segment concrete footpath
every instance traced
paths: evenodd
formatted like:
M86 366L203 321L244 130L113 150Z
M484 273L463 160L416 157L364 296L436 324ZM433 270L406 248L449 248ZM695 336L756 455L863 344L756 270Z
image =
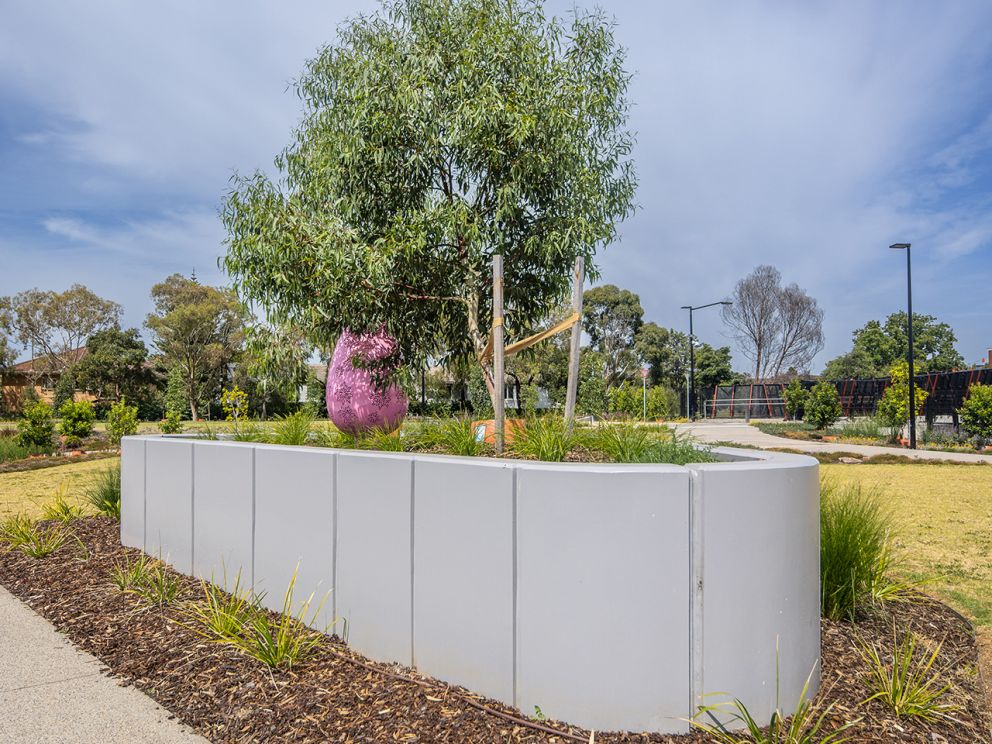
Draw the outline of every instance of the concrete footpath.
M943 460L966 463L992 463L992 455L924 450L910 450L905 448L796 440L764 433L756 427L740 421L707 421L675 424L676 431L680 434L686 434L704 443L729 442L756 447L763 449L786 448L808 453L840 452L849 453L862 457L887 454L922 460Z
M132 687L123 687L100 671L102 664L98 659L76 648L48 622L0 586L0 732L0 744L136 744L210 744L173 719L148 696Z

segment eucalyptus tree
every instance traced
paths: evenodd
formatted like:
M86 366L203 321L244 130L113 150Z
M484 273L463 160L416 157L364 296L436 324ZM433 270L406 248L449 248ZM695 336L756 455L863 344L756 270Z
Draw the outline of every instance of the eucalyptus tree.
M525 335L567 297L573 260L583 256L589 279L596 277L595 253L615 239L618 222L632 211L636 181L630 155L633 136L627 127L629 74L624 70L625 52L615 41L611 22L599 13L574 12L568 22L546 17L539 0L387 0L376 13L354 18L339 28L337 39L308 62L295 87L303 105L303 119L275 163L281 175L275 181L260 173L237 177L221 214L228 232L225 266L238 292L273 324L300 327L315 346L328 349L342 329L362 332L384 329L397 340L397 353L384 364L422 367L429 358L473 360L481 365L492 394L492 378L484 352L492 319L491 256L504 255L507 338Z

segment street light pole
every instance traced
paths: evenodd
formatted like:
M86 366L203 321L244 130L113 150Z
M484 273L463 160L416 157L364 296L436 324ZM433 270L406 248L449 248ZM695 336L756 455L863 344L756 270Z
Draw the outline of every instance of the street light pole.
M909 401L910 448L915 450L917 446L916 427L916 417L917 411L916 407L915 384L914 349L911 267L911 243L898 243L890 246L891 249L905 250L907 261L907 296L908 314L907 325L908 347Z
M724 306L730 306L732 303L728 301L719 301L697 306L682 306L681 309L685 309L689 311L689 337L690 365L688 389L689 401L687 413L690 420L695 420L696 403L694 369L694 341L693 318L693 311L719 305Z

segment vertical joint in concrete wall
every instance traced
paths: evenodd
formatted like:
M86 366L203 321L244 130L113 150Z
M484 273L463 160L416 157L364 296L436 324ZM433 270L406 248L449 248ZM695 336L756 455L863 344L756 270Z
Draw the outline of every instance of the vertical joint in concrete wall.
M689 503L690 589L690 647L689 651L690 663L690 716L694 715L699 706L703 704L703 614L704 610L703 571L702 480L704 474L693 468L689 468Z
M252 445L251 448L251 517L250 568L250 586L252 593L254 593L255 581L255 544L256 522L256 446Z
M512 571L511 585L512 589L512 706L517 707L518 665L518 570L517 529L517 482L518 470L515 466L511 466L512 477L511 522L512 535L511 539Z
M189 563L191 575L195 570L195 471L196 467L195 465L196 445L194 443L190 445L190 544L190 561Z
M331 510L332 518L331 551L331 620L336 628L338 622L337 603L337 574L338 552L338 484L337 480L338 464L337 454L333 454L331 458Z
M144 553L147 549L147 469L148 465L147 460L147 440L143 440L141 449L142 453L143 470L142 473L143 477L142 490L142 541L141 548Z
M409 538L410 560L410 635L411 645L410 652L410 666L416 669L415 636L415 562L414 546L415 532L415 475L416 459L411 457L410 466L410 528Z

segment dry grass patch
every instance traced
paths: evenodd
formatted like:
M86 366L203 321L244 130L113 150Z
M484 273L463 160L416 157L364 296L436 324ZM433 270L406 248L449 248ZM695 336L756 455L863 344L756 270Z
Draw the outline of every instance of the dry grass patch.
M70 464L38 470L0 474L0 520L19 512L34 518L43 518L44 506L53 500L56 494L63 490L66 504L81 507L87 515L93 513L92 507L85 501L84 492L97 475L117 462L116 457Z

